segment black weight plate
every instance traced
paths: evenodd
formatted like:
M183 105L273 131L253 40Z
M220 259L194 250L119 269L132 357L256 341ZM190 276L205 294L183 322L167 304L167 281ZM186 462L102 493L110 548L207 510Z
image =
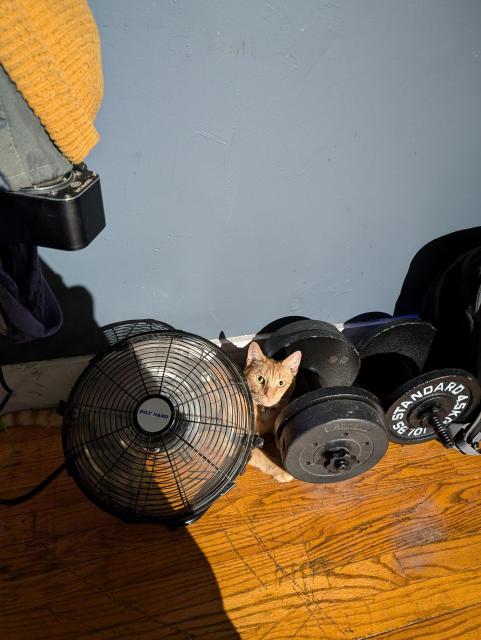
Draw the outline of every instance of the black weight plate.
M303 320L309 320L304 316L286 316L275 320L263 327L260 331L256 333L255 341L258 337L263 338L277 331L281 328L291 323Z
M299 480L314 483L333 483L354 477L366 471L379 461L387 451L388 439L384 423L384 415L374 396L367 391L351 387L335 387L311 392L292 402L281 412L276 423L276 441L285 467L289 473Z
M322 386L321 381L318 374L312 371L305 369L301 366L298 371L295 380L295 386L291 398L293 400L302 396L314 390L319 390Z
M294 416L314 405L318 406L322 403L327 403L341 399L356 402L365 402L382 415L382 410L376 397L367 390L351 386L336 386L338 387L322 388L315 389L293 400L283 408L276 420L275 427L276 438L279 438L283 428L291 419Z
M401 354L393 353L380 353L380 354L364 357L361 361L361 366L359 374L354 384L368 390L375 394L383 408L386 409L390 404L393 392L408 380L413 378L420 373L414 361Z
M355 345L362 359L369 357L390 353L399 354L411 360L416 364L418 371L422 370L427 358L435 333L435 327L428 322L413 318L395 318L387 321L374 322L364 326L346 327L343 332Z
M266 355L280 360L299 349L302 353L301 367L315 372L319 377L321 386L335 386L350 385L355 379L359 370L360 362L356 348L333 324L316 320L301 320L283 326L270 336L264 345Z
M386 423L390 440L399 444L415 444L436 439L436 434L432 427L428 426L423 419L430 407L436 407L440 420L446 425L456 422L465 422L479 403L481 396L481 389L476 379L469 373L460 369L443 369L420 375L401 386L393 395L393 401L386 414Z
M352 326L357 326L361 325L365 326L366 324L375 323L387 322L392 319L392 315L384 312L377 311L365 312L367 313L359 314L349 319L344 323L344 328L348 328Z

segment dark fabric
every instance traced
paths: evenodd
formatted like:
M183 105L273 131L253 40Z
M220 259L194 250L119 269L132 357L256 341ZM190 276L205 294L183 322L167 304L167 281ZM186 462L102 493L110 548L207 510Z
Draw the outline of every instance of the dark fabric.
M16 342L25 342L52 335L62 326L62 313L58 303L48 284L43 276L38 256L37 247L21 244L0 245L0 310L7 326L7 336Z
M416 314L421 315L428 290L437 283L442 274L457 259L464 254L481 246L481 227L476 227L469 229L465 229L437 238L421 248L412 260L394 310L394 316L401 316L409 314Z
M459 367L479 376L481 372L479 368L479 314L476 304L481 284L481 249L478 248L461 255L448 266L428 292L424 306L423 315L430 318L437 328L437 334L431 351L429 363L431 368L450 367Z
M395 308L395 314L414 313L433 324L437 330L426 365L427 370L451 367L465 369L481 378L481 335L480 328L481 314L478 308L481 285L481 227L458 231L436 239L425 246L416 254L411 263Z

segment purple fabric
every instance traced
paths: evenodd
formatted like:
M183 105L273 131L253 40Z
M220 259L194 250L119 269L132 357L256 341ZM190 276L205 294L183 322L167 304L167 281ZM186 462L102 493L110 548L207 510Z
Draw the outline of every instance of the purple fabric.
M8 331L7 336L16 342L26 342L52 335L61 327L63 318L59 305L50 287L43 276L38 256L37 247L23 244L0 245L0 310L6 322Z

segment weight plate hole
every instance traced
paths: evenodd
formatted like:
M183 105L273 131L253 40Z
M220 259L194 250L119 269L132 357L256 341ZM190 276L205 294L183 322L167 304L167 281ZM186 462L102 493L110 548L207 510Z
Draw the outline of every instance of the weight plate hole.
M344 437L348 437L350 435L346 432L344 432L343 435Z

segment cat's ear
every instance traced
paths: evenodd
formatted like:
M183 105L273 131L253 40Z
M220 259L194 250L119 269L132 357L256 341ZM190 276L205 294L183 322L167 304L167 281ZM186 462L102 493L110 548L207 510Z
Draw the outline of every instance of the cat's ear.
M257 343L253 341L249 346L247 355L246 366L248 366L254 362L261 362L265 360L265 356L262 351L260 347Z
M301 351L296 351L283 360L282 363L284 366L289 368L293 376L296 375L299 368L302 356Z

